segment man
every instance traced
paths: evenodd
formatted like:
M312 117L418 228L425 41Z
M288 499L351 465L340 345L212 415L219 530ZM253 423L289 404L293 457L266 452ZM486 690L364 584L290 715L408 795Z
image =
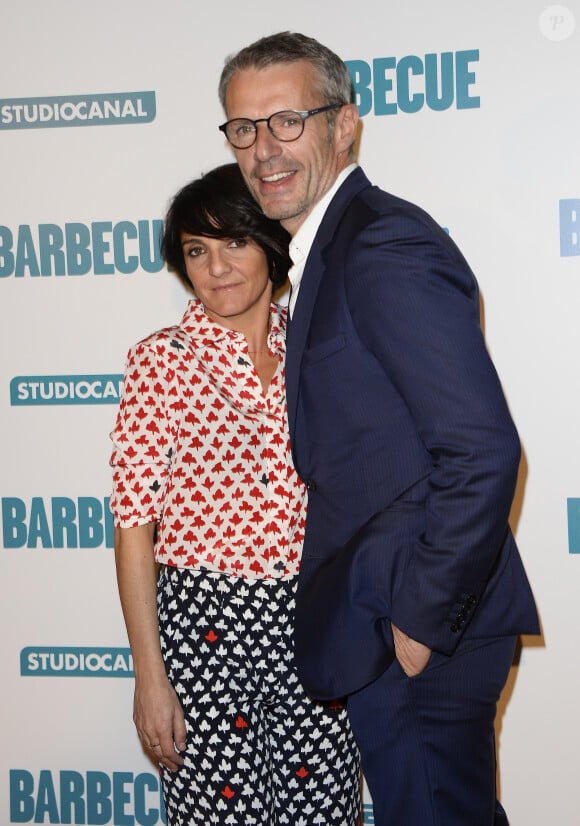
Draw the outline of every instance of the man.
M250 189L268 217L279 219L292 236L291 293L286 372L289 420L295 464L310 493L297 607L295 641L301 677L308 692L319 698L347 696L347 707L374 805L374 822L383 826L489 826L508 822L495 794L494 720L497 700L508 676L517 634L539 632L534 602L508 523L521 447L479 326L479 296L474 276L453 241L422 210L372 186L353 159L358 117L347 67L335 54L311 38L288 32L262 38L227 61L219 84L227 121L222 127Z

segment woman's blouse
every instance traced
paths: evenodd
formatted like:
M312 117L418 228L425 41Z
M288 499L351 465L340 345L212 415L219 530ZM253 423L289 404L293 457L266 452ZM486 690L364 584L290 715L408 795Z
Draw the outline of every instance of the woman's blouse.
M191 300L180 324L158 331L131 348L127 358L122 398L112 439L113 492L110 503L117 527L129 528L156 521L155 559L170 566L199 568L250 578L293 577L298 571L305 526L306 491L292 464L287 421L284 375L286 309L272 304L268 348L280 361L265 395L249 354L244 334L222 327L210 319L197 299Z

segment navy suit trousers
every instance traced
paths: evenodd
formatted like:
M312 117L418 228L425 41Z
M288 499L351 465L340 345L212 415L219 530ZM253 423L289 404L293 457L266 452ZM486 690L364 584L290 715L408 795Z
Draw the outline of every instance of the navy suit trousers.
M496 759L494 721L497 701L507 679L513 658L516 637L507 637L494 640L463 639L451 658L434 651L424 673L408 678L396 660L381 676L349 697L347 708L353 731L362 754L363 770L374 804L374 823L378 826L508 826L506 814L496 798Z

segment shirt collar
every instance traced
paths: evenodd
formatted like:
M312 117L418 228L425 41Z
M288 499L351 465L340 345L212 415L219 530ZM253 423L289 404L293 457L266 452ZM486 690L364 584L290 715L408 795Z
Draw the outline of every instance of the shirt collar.
M328 207L335 194L349 174L356 168L356 163L351 163L340 172L332 186L314 207L296 233L290 242L289 253L294 266L298 266L306 260L321 222Z
M237 349L247 344L243 333L229 329L213 321L206 313L202 303L198 298L193 298L189 302L182 319L180 326L197 347L206 347L220 344L224 346L231 345ZM286 327L287 309L273 302L270 306L270 331L268 337L268 344L273 353L284 348Z

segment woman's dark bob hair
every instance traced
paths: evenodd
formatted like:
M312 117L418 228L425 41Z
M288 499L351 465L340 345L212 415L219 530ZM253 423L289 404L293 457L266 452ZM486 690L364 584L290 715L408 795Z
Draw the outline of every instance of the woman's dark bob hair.
M288 253L290 235L277 221L267 218L249 192L237 164L232 163L217 167L183 187L172 200L165 219L161 247L162 254L168 266L191 288L191 284L187 275L181 240L182 233L213 238L250 239L259 245L267 257L269 276L275 289L285 281L291 263Z

